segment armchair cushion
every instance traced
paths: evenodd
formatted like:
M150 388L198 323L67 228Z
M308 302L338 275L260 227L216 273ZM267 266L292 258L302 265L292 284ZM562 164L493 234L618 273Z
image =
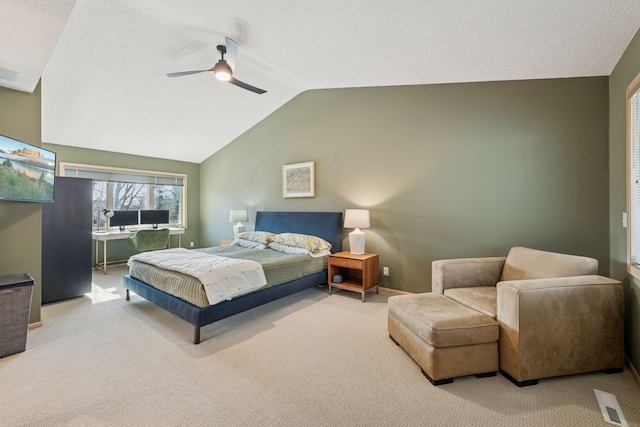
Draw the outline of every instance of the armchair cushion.
M423 294L405 295L394 296L389 298L389 315L404 325L416 335L434 347L445 347L464 346L498 341L498 327L495 321L467 307L441 295L430 293Z
M477 286L479 287L459 288L448 289L443 292L445 296L492 318L492 319L496 319L497 307L496 301L497 288L494 286Z
M485 257L483 258L470 258L439 260L433 261L432 266L432 292L440 294L443 294L445 289L474 287L479 286L494 286L499 281L506 258L504 257Z
M513 247L510 251L506 259L500 280L501 281L532 279L586 275L598 275L598 260L587 257L563 254L521 247Z

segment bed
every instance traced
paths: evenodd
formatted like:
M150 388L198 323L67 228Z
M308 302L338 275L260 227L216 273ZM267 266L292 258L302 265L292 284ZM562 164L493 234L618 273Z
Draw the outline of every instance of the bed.
M201 327L236 314L314 286L325 283L327 279L327 270L323 270L294 280L248 293L238 297L203 307L191 303L163 291L128 274L123 277L123 285L126 290L126 299L130 301L130 291L163 308L186 321L194 325L193 343L198 344L201 339L200 331ZM342 251L342 212L257 212L255 230L276 233L297 233L318 236L332 244L331 253Z

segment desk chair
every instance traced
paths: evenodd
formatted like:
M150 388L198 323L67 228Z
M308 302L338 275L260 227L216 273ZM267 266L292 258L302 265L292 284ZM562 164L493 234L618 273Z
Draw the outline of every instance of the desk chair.
M169 244L169 239L170 231L167 227L163 229L158 229L140 230L128 238L130 248L140 252L163 249L167 248Z

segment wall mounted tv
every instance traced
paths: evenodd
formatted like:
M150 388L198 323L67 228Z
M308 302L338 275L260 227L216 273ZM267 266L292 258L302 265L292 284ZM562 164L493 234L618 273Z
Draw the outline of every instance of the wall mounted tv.
M54 197L54 182L56 159L56 153L5 136L0 134L0 200L24 201L33 202L52 202Z

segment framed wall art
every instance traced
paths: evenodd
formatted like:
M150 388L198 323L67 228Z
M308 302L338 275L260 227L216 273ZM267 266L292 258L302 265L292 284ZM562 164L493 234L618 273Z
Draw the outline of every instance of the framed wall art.
M282 170L282 174L283 198L315 197L315 161L308 161L299 163L283 165Z

